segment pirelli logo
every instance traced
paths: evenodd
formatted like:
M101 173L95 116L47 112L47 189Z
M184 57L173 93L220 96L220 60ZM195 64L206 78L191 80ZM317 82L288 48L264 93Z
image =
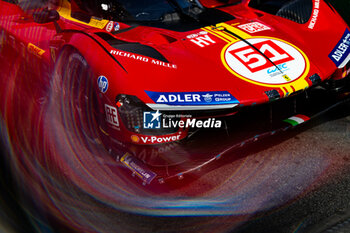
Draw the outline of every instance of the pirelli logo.
M29 43L27 47L28 52L38 57L38 58L42 58L42 56L45 52L46 51L38 47L31 43Z

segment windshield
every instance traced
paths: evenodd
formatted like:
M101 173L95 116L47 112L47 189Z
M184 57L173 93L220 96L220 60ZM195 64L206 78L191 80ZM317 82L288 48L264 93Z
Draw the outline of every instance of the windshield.
M78 4L81 10L85 11L91 16L95 16L110 20L122 22L135 25L140 25L151 26L170 29L172 30L183 31L191 30L205 26L214 25L221 22L225 22L234 19L232 15L216 9L204 7L198 0L127 0L102 0L98 1L94 0L79 1L75 0Z
M183 16L194 17L198 14L202 12L202 7L199 3L195 1L183 0L150 0L146 1L142 0L120 0L116 1L100 1L100 5L99 7L103 16L107 14L111 17L117 20L122 21L133 21L137 22L144 21L165 21L170 20L179 19Z

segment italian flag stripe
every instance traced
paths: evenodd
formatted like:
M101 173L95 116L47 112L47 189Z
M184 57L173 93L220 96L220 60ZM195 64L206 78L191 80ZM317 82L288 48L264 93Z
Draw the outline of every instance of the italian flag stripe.
M298 115L291 117L283 121L290 124L294 126L301 124L309 120L310 118L304 115L298 114Z

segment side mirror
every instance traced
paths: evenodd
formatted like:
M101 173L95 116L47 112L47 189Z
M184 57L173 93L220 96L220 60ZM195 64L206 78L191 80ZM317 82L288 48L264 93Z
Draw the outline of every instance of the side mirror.
M49 10L46 8L40 11L36 12L33 13L33 18L36 23L42 24L52 22L54 22L60 19L60 17L59 13L55 10Z

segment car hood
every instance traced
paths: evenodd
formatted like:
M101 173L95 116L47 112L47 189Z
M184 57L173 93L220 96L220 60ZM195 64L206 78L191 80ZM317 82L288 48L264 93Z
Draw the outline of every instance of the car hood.
M326 44L320 49L316 39L321 36L325 36L323 32L310 32L304 26L291 22L281 23L273 17L264 17L258 20L237 19L230 22L222 23L187 32L178 32L141 26L117 35L116 38L149 48L147 53L143 48L136 51L126 50L117 46L111 47L111 52L125 69L127 73L124 93L135 94L155 109L166 106L170 107L187 105L192 106L198 105L219 106L254 105L286 97L294 93L308 88L327 78L334 72L336 68L328 56L333 47L332 43Z

